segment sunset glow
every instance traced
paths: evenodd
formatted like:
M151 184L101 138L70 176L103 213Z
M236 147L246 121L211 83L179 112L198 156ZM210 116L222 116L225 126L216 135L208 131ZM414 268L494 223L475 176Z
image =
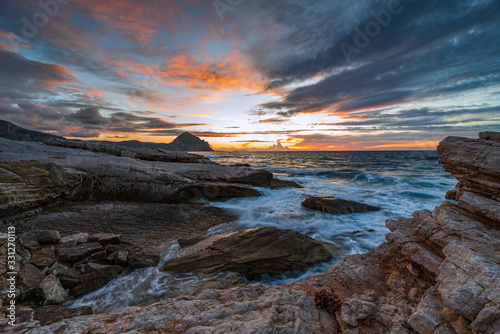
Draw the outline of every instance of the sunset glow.
M70 1L42 0L6 1L1 2L0 39L0 118L28 128L57 134L70 138L91 140L169 142L186 130L208 141L216 149L276 149L278 140L285 149L308 150L434 150L439 141L447 135L475 136L481 130L500 131L500 47L498 41L500 26L500 5L498 1L400 1L388 24L362 47L355 45L361 39L355 33L387 8L380 1L364 0L354 4L344 1L223 1L192 1L74 0Z

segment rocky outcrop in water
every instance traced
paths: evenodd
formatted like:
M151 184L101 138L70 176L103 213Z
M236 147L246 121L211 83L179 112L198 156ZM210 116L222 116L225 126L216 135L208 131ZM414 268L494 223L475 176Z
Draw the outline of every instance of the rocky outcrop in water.
M169 260L162 266L161 270L179 272L194 272L213 273L223 271L231 271L244 274L250 277L257 277L263 274L277 274L305 268L311 265L329 260L334 256L342 253L342 249L330 244L319 242L309 237L290 230L282 230L272 227L259 227L243 230L237 233L226 235L215 235L202 240L189 247L184 249L184 255L180 257Z
M303 201L301 205L310 209L324 212L334 214L346 214L360 212L365 212L376 211L380 210L380 207L370 205L353 201L332 197L310 197Z

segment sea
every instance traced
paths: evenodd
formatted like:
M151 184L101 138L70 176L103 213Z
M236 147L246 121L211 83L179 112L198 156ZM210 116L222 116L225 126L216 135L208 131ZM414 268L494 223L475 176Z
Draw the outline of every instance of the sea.
M259 283L279 285L307 280L312 275L326 270L347 255L363 253L373 249L385 241L385 234L389 232L385 225L386 220L401 217L411 217L412 211L426 209L431 210L443 202L446 191L453 189L457 181L439 165L436 151L361 151L357 152L309 151L214 151L204 155L211 160L224 165L247 164L251 166L242 168L260 168L273 173L278 179L295 181L304 188L260 189L264 196L249 198L238 198L223 202L209 202L210 205L226 209L235 214L239 219L231 223L218 226L208 231L206 235L226 233L257 226L273 226L280 229L289 229L309 236L317 240L332 243L346 250L342 255L324 263L299 271L284 274L263 276L258 281L245 279L246 283ZM66 306L75 307L89 305L93 307L95 312L103 312L125 306L135 305L177 295L198 289L207 282L219 279L235 279L236 275L232 273L221 273L215 277L198 274L179 275L161 272L156 268L146 268L122 275L101 289L76 300L68 302ZM301 206L301 202L310 196L332 196L378 206L383 209L376 212L336 215L310 210ZM169 259L179 255L182 251L176 242L166 243L159 266Z

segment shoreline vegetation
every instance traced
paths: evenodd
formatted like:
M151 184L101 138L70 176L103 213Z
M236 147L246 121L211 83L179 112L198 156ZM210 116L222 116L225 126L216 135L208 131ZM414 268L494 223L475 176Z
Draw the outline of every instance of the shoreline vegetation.
M269 226L245 229L231 233L205 235L208 230L234 221L238 218L229 211L202 203L263 195L263 190L302 186L290 180L280 180L268 171L241 165L220 165L200 155L184 151L211 151L209 144L190 134L182 134L168 146L127 144L75 141L21 128L7 122L0 121L0 219L2 228L0 274L0 307L5 317L0 320L0 331L27 333L121 333L127 331L177 333L277 332L284 333L500 333L500 231L500 133L481 132L478 139L448 137L441 142L437 151L439 161L460 183L446 194L447 201L433 210L414 211L413 217L387 221L386 241L370 252L346 256L345 250L302 234ZM70 305L74 299L97 291L117 278L124 279L138 270L209 275L214 277L189 292L144 299L143 304L98 313L88 306ZM327 271L311 276L307 281L279 286L245 283L246 278L305 269L310 265L344 257ZM310 197L301 204L313 212L320 211L333 215L377 211L378 207L334 197ZM7 268L7 257L11 225L15 227L15 262L13 268ZM164 260L162 247L169 242L180 251L178 257ZM17 273L15 296L9 293L8 271ZM13 300L16 306L15 326L9 324L9 306Z

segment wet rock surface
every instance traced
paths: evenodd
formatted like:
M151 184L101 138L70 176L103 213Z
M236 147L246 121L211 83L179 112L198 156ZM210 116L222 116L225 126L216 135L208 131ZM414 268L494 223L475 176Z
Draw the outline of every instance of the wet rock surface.
M380 207L370 205L353 201L332 197L310 197L303 201L301 205L310 209L324 212L334 214L346 214L360 212L365 212L376 211L380 210Z
M220 271L231 271L240 273L253 277L263 274L281 273L297 269L302 269L313 264L326 261L342 253L341 249L333 245L319 242L309 237L290 230L282 230L272 227L259 227L243 230L233 234L212 236L184 249L186 255L167 261L160 270L179 272L195 272L212 273Z

